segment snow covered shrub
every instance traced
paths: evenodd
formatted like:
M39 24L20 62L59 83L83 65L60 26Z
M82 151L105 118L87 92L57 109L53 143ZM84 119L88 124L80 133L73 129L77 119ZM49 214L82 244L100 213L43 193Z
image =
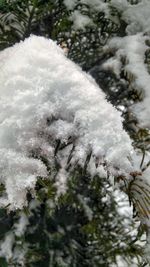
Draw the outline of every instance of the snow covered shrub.
M9 206L9 209L21 209L27 205L27 194L31 200L36 194L35 187L38 182L46 185L46 180L53 184L52 189L55 193L55 202L63 194L67 191L67 186L70 178L76 170L80 169L81 179L83 174L88 174L91 179L96 176L101 177L108 177L117 179L121 185L130 184L137 169L136 155L132 147L130 138L123 129L121 114L105 99L105 95L90 76L85 73L77 66L65 57L63 52L53 41L40 37L32 36L23 42L5 50L0 55L0 64L1 70L0 79L1 97L0 101L1 111L0 140L0 149L1 157L0 161L1 177L1 183L5 188L1 196L0 201L1 207ZM139 215L145 218L148 214L139 210ZM13 241L13 236L8 235L8 239Z
M20 208L25 205L26 195L28 189L34 189L37 177L49 177L49 179L55 178L56 186L59 194L64 192L66 187L68 175L77 164L88 171L91 175L99 174L103 176L108 172L112 175L129 177L130 173L135 170L132 160L134 153L129 136L123 129L122 124L122 119L119 112L110 104L106 101L105 96L90 76L82 72L80 68L70 61L65 57L62 50L53 42L40 37L33 36L11 48L2 51L0 56L1 78L0 82L1 88L1 133L0 138L1 150L0 148L1 158L0 164L1 172L1 181L5 186L7 195L2 196L1 206L10 204L12 208ZM59 170L56 170L57 165Z
M150 215L149 206L150 202L149 177L149 75L149 1L130 1L118 0L114 1L94 0L48 1L25 1L4 1L1 6L0 21L0 47L4 48L27 37L32 33L48 36L67 48L68 56L92 74L100 86L99 88L91 77L65 58L62 50L51 41L33 36L14 47L0 53L0 88L1 92L0 159L1 178L0 197L1 207L7 207L11 210L26 209L40 211L42 220L43 209L58 203L60 199L64 202L66 198L70 200L70 187L77 177L83 179L87 176L91 184L95 177L113 180L127 193L134 206L134 212L148 228ZM5 240L1 244L1 256L22 262L25 254L29 252L25 244L23 243L22 259L18 257L20 248L12 253L13 245L20 235L26 235L25 227L38 215L25 217L23 213L17 223L15 215L13 230L5 236ZM79 193L76 200L88 215L91 222L88 231L93 223L91 208L89 209L91 198L84 197ZM55 264L66 266L61 260L63 256L59 255ZM117 107L118 111L109 103L100 88L107 94L107 99ZM129 137L123 129L122 122L133 140L132 142ZM74 207L75 203L65 209L65 214ZM47 195L53 198L47 205ZM36 196L41 204L33 201ZM35 243L35 258L38 256ZM11 226L12 219L7 218ZM28 235L32 229L28 226ZM44 246L40 244L41 252ZM9 243L9 250L5 249ZM123 114L125 121L121 120ZM89 190L90 184L85 191ZM74 174L79 171L78 176ZM72 263L68 259L68 264ZM3 3L7 2L7 6ZM44 215L49 220L48 216Z

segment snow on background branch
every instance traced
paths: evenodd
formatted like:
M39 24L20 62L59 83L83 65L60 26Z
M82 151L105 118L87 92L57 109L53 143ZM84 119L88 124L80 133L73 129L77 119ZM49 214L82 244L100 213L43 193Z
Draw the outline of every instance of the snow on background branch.
M103 64L104 69L112 69L116 74L120 76L121 72L121 63L123 58L125 58L126 63L124 67L124 74L127 75L133 88L135 88L143 95L143 99L140 103L135 103L132 107L132 109L136 115L139 121L141 126L150 128L150 108L149 110L150 92L149 88L150 80L150 76L146 65L144 62L145 58L145 54L148 48L145 43L149 38L140 33L135 35L129 36L122 38L117 37L110 40L106 49L111 49L116 50L115 56Z
M94 27L94 23L90 17L90 23L88 20L84 20L84 24L82 23L84 15L81 12L74 10L80 4L87 5L91 12L104 12L105 17L119 24L121 20L126 23L125 36L119 38L114 37L109 40L103 50L112 49L116 50L116 54L114 58L108 61L108 66L106 63L104 68L112 68L117 75L121 73L121 65L122 57L126 59L125 71L133 78L134 77L133 85L137 90L143 91L144 95L143 101L133 106L133 110L139 120L141 126L150 128L149 116L150 118L150 111L149 107L150 97L149 82L150 78L147 67L145 64L145 54L149 47L148 45L150 40L149 38L150 28L150 2L147 0L143 0L136 4L132 4L128 1L124 0L112 0L107 2L102 0L97 0L91 1L85 0L75 1L77 0L70 1L69 5L67 0L63 0L68 9L72 11L73 14L70 18L73 22L74 27L81 29L89 24ZM116 13L111 11L115 9ZM79 21L77 26L76 21ZM76 19L74 21L74 15ZM120 20L119 22L118 17Z

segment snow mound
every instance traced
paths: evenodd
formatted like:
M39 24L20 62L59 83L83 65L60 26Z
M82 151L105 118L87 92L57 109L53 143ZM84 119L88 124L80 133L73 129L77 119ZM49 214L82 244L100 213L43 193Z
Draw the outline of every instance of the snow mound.
M4 184L6 189L6 194L2 195L0 203L4 205L10 204L10 208L22 208L26 203L26 191L34 189L38 177L48 177L52 176L52 169L56 162L60 170L55 177L59 193L64 192L66 186L68 174L76 164L84 167L88 161L88 172L92 175L99 172L99 175L105 175L105 170L106 166L113 175L123 174L128 175L133 169L130 159L132 156L133 151L130 139L126 132L123 130L121 114L110 104L106 100L104 94L91 77L85 73L76 65L65 57L63 50L52 41L42 37L33 36L5 50L0 53L0 165L0 183Z

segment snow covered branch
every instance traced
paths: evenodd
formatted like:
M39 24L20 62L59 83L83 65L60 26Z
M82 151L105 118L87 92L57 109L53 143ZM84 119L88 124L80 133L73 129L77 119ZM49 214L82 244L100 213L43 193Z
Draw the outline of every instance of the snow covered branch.
M92 175L106 176L108 170L111 175L128 177L130 173L134 170L133 164L131 159L134 153L129 136L123 129L121 115L111 104L106 101L105 95L90 76L82 72L80 68L70 61L64 56L63 52L53 41L40 37L33 36L11 48L4 50L0 55L1 68L0 79L1 94L0 105L1 109L0 140L0 155L1 183L5 184L7 195L1 199L1 205L11 204L11 208L21 208L25 203L27 190L34 189L38 176L47 177L50 175L53 177L53 166L59 166L59 171L55 177L57 186L59 192L64 191L67 181L67 177L77 163L83 168L87 167L88 172Z

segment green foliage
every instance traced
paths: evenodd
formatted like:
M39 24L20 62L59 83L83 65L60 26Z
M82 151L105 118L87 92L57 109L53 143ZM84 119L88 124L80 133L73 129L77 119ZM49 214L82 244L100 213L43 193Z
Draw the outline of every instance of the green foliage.
M20 1L22 0L8 1L4 0L5 2L1 8L0 17L0 49L7 47L21 40L23 40L31 34L43 35L51 38L56 39L57 35L61 28L65 30L69 23L66 19L66 14L67 12L64 8L62 1L57 0L55 1L51 0L47 1L41 0L30 0Z
M0 266L3 267L8 267L8 265L5 259L6 258L0 257Z
M15 237L14 250L19 247L26 244L27 248L24 261L26 266L30 267L39 266L49 267L47 266L68 267L72 266L79 267L88 267L92 266L96 267L111 266L111 264L117 262L117 256L120 256L132 266L133 260L137 253L140 262L141 247L134 242L135 236L131 234L133 227L131 223L124 225L125 221L129 217L123 217L119 212L117 204L110 185L106 179L95 176L91 178L86 171L84 175L78 166L68 181L68 189L65 195L61 196L56 200L55 190L51 182L38 180L36 188L37 194L39 201L36 202L36 207L32 203L34 201L30 196L28 212L25 213L29 220L27 227L23 235L19 237L16 234L14 226L20 218L20 212L12 214L13 222L13 228L7 230L13 232ZM14 266L18 266L15 258L10 260Z

